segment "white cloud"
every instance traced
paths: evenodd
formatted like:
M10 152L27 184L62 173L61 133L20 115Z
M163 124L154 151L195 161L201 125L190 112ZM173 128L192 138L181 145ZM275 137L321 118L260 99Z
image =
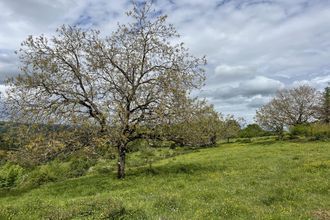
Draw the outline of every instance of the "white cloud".
M240 80L253 76L256 72L257 71L253 69L248 67L239 65L237 66L233 66L225 64L220 64L222 65L217 66L214 71L215 75L213 76L218 79L217 82L224 82L233 81L237 81L237 79L242 79Z
M241 94L247 96L254 95L269 95L273 94L278 90L284 88L284 84L282 82L262 76L258 76L253 79L241 82L238 87L242 90Z
M228 99L238 97L244 97L249 98L258 95L266 96L273 95L278 90L284 88L284 84L282 82L262 76L256 76L255 78L247 80L240 82L235 86L229 84L220 86L212 90L207 90L201 94L207 97L211 97L213 99Z
M316 77L310 80L305 80L295 81L292 83L292 87L298 86L301 85L309 85L320 90L321 90L327 86L330 86L330 73L329 75L321 76Z
M253 108L258 108L270 101L270 96L266 96L258 95L253 97L248 101L248 102L247 106Z

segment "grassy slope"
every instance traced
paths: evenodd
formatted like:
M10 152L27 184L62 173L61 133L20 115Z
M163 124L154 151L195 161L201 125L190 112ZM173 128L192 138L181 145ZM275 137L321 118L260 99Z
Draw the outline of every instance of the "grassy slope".
M247 144L225 144L216 148L211 148L159 161L154 166L153 171L149 171L145 168L130 169L126 180L118 180L113 177L105 176L89 176L45 185L39 188L23 192L16 192L2 193L0 200L0 218L27 219L38 219L42 218L57 219L74 218L79 219L84 218L88 219L110 217L114 218L141 219L291 219L330 218L330 142L293 143L289 142L260 142Z

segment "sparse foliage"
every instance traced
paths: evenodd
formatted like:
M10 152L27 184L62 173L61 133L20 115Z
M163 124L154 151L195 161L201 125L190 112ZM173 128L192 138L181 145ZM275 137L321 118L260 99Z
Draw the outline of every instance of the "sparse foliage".
M292 89L286 89L280 90L272 100L267 104L261 107L256 113L256 120L259 125L266 129L274 131L278 134L281 138L283 134L283 128L286 126L292 126L311 122L316 119L316 112L315 110L318 104L318 92L313 88L307 85L303 85Z
M34 124L35 125L17 124L7 124L8 129L3 134L3 144L7 153L6 158L10 161L25 167L35 167L35 166L47 163L58 157L65 160L73 154L83 154L89 157L96 157L101 150L98 148L103 146L100 142L101 138L93 129L80 127L79 129L75 129L65 126L50 126Z
M160 126L160 131L165 139L172 141L181 146L192 146L196 147L215 145L219 134L220 121L219 114L214 110L213 106L208 104L204 101L194 100L187 100L186 104L182 105L181 108L176 108L179 112L175 113L175 115L180 117L170 118L172 117L167 118L165 123Z
M267 130L275 132L281 140L283 137L283 131L285 124L283 113L279 107L276 101L273 100L268 103L260 108L256 113L256 122L263 128Z
M226 139L228 143L230 142L230 138L233 138L238 137L240 130L241 130L240 121L242 121L242 119L235 119L233 115L227 115L227 116L222 118L221 121L221 129L220 133L222 138Z
M7 105L13 118L24 122L73 124L79 126L86 124L97 126L100 132L108 134L112 144L118 148L119 157L118 164L118 177L122 178L125 174L125 157L127 149L127 144L140 136L137 132L138 127L158 123L161 117L165 117L172 112L175 105L186 98L190 90L201 87L204 79L204 71L201 67L206 63L205 58L196 58L190 55L182 43L178 44L170 43L179 36L174 27L166 22L166 16L159 15L151 8L151 2L135 4L128 14L133 21L126 25L119 25L117 30L111 35L105 38L101 37L99 31L91 30L84 30L77 27L63 26L57 30L57 35L49 39L43 36L35 38L31 36L22 44L22 48L19 52L23 73L9 82L10 88L8 95Z

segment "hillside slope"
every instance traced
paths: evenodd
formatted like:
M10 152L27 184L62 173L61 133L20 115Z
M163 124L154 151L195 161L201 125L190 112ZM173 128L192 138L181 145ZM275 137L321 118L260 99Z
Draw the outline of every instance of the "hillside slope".
M162 160L153 165L151 171L147 166L129 170L126 180L118 180L113 176L87 176L62 182L47 184L38 188L25 191L2 192L0 200L0 219L309 219L325 219L330 218L330 142L309 142L305 143L283 142L257 142L246 144L237 143L220 145L214 148L202 149L191 153Z

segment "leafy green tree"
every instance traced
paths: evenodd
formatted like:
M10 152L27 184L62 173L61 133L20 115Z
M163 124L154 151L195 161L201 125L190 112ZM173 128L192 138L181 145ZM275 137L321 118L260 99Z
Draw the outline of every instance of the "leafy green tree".
M250 124L245 127L245 128L240 131L240 137L247 138L259 137L264 135L268 132L266 132L257 124Z

